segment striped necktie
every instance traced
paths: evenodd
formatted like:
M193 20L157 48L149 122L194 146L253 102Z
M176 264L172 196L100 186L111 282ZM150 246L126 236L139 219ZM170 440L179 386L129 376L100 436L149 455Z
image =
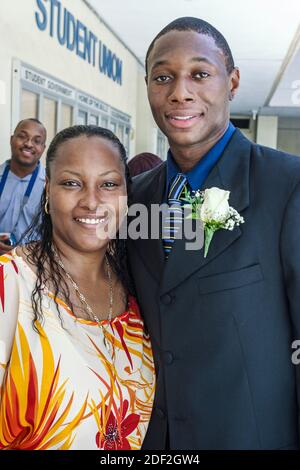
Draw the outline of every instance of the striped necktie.
M169 206L164 222L162 233L163 247L165 254L166 259L167 259L173 247L174 242L177 234L182 226L183 216L183 210L182 208L183 202L180 198L183 194L186 187L187 178L183 173L178 173L173 180L170 185L168 197L168 202Z

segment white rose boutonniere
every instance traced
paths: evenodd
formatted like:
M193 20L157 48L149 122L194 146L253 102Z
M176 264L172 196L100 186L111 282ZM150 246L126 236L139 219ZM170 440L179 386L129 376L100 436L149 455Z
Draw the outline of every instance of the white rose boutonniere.
M230 192L222 190L218 188L213 187L204 191L203 198L203 203L201 206L200 213L201 219L204 223L208 223L213 220L216 222L224 222L228 218L229 210L229 203L228 203Z
M192 197L187 190L184 195L184 200L192 208L192 212L189 217L202 220L204 230L204 257L206 257L209 249L209 247L215 232L220 229L233 230L235 226L239 226L240 224L244 223L244 219L233 207L229 206L229 201L230 191L226 191L215 187L202 191L196 191Z

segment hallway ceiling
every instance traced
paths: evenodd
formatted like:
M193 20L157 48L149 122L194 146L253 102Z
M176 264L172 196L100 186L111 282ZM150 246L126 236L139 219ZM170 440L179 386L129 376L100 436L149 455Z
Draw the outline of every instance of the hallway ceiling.
M197 16L211 23L224 34L232 50L236 65L241 69L241 84L239 92L232 105L232 114L249 115L257 111L261 114L276 114L282 116L300 116L300 90L300 64L300 0L253 0L246 5L239 0L167 0L86 0L99 13L99 15L138 58L143 63L147 48L153 38L167 23L180 16Z

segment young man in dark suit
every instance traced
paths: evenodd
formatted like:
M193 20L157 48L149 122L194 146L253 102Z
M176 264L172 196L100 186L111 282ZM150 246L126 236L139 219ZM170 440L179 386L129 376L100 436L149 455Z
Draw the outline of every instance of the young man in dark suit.
M236 93L239 83L239 73L226 40L214 27L197 18L179 18L163 29L150 45L146 58L148 96L155 120L168 139L170 148L166 163L135 179L133 185L133 203L144 203L147 207L167 201L173 184L183 177L183 184L190 192L215 187L230 192L229 204L244 218L244 223L229 230L221 229L215 232L206 257L203 249L186 250L186 239L149 239L129 240L129 256L139 302L152 340L157 372L157 384L155 404L144 447L150 449L299 449L299 368L292 361L292 345L300 336L300 159L250 142L229 121L229 105Z

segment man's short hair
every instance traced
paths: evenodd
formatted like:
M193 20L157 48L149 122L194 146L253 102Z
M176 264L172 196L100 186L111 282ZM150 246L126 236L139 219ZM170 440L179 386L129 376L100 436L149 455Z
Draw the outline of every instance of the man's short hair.
M145 61L146 75L148 74L148 67L147 65L149 56L152 50L157 39L171 31L194 31L200 34L209 36L213 38L217 47L223 52L225 58L225 62L226 68L228 73L231 73L234 68L234 62L231 50L226 40L222 34L214 27L209 23L201 19L193 17L182 17L176 19L170 23L160 31L151 43L149 47L147 52Z
M27 119L22 119L16 126L14 132L15 133L18 128L23 122L27 121L31 121L36 123L43 127L43 128L45 132L45 142L47 138L47 132L46 128L42 122L35 118L25 118Z
M26 118L22 120L18 122L18 123L15 128L14 133L15 133L17 129L23 122L27 121L31 121L36 123L37 124L38 124L44 128L45 132L46 135L46 129L42 122L35 118Z

